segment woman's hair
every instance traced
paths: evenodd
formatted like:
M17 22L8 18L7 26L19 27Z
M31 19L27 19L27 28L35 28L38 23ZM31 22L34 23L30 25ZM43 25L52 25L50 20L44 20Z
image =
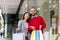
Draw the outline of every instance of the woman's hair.
M29 12L26 12L23 14L22 20L24 20L25 17L24 17L26 13L28 13L29 15L30 16L30 14ZM27 19L27 23L29 20L30 19ZM30 17L29 17L29 18L30 18Z

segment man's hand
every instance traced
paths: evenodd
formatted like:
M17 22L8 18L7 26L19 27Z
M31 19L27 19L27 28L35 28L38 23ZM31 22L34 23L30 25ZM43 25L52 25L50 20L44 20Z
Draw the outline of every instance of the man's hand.
M29 26L33 29L31 30L35 30L34 26Z
M40 31L42 27L42 26L41 24L39 27Z

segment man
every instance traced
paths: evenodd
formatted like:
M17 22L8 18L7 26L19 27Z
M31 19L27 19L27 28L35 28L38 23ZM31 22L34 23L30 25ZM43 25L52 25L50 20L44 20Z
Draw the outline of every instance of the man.
M35 8L31 8L30 11L31 17L29 21L29 25L28 30L31 31L34 29L35 30L42 30L42 34L43 33L45 28L46 28L46 24L44 20L41 16L35 15L37 14L37 10Z

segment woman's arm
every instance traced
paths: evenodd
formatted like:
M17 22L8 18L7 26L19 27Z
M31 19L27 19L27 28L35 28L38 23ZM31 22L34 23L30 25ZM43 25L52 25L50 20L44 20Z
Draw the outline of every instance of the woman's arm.
M21 30L22 23L21 19L18 23L18 29Z

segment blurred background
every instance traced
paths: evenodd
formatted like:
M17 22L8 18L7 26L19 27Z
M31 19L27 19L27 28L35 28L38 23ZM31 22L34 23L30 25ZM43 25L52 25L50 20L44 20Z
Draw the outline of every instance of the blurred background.
M58 20L59 20L59 3L60 3L60 1L59 0L0 0L0 9L1 11L0 11L1 17L0 18L1 22L0 22L0 33L2 33L2 36L3 38L12 38L12 34L14 30L17 27L17 24L18 22L21 18L24 12L27 12L28 11L28 13L31 7L33 7L37 9L37 13L38 13L38 15L42 16L44 18L45 21L47 26L47 28L45 29L45 32L46 32L45 35L46 35L46 33L49 34L46 36L49 37L48 39L50 40L51 34L50 34L52 29L51 28L52 27L51 20L52 20L51 15L52 15L51 12L53 9L55 14L57 14L58 17ZM1 24L1 23L3 23ZM1 26L1 25L3 25ZM48 36L48 35L50 35ZM47 40L45 39L45 40Z

